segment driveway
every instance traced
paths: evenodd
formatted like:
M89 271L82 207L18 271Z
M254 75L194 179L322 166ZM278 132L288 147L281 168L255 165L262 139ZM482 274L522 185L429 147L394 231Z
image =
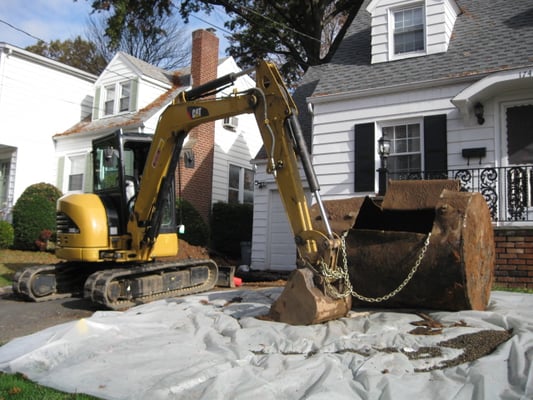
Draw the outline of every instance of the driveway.
M77 319L91 316L98 308L89 301L79 298L69 298L39 303L31 302L27 302L17 298L13 295L10 287L0 288L0 344L3 344L14 338L31 334L46 328Z

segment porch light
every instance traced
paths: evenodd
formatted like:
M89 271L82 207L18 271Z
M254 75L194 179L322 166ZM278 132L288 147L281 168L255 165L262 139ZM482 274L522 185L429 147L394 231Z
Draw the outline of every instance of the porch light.
M378 153L380 157L382 160L387 158L390 154L391 141L383 136L378 140Z
M387 165L387 158L389 157L391 148L391 140L382 136L378 141L378 153L380 157L380 168L377 170L378 174L379 182L378 195L381 196L385 195L387 188L387 176L388 172Z
M476 116L478 124L481 125L485 122L484 115L484 108L482 103L478 102L474 105L474 115Z

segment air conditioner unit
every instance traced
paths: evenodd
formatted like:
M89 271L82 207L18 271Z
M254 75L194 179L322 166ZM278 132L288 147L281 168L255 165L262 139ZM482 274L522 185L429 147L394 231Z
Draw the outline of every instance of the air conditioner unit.
M228 117L223 119L223 127L230 130L235 131L237 131L236 130L238 126L238 118L236 117Z

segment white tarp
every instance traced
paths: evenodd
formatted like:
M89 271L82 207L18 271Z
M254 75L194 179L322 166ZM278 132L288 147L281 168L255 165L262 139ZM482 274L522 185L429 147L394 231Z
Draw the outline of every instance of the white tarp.
M21 372L38 383L65 391L91 394L104 399L336 399L533 399L533 295L493 292L488 311L425 312L445 326L434 335L416 335L411 333L415 327L412 322L421 321L420 315L408 312L369 310L323 324L310 326L294 326L255 318L267 313L271 303L280 294L281 288L271 288L257 291L245 290L214 292L146 304L123 312L96 312L92 317L56 326L25 337L15 339L0 348L0 370L10 373ZM512 330L512 337L500 345L490 354L473 361L446 368L438 368L460 356L466 350L442 345L443 341L484 331L499 332Z

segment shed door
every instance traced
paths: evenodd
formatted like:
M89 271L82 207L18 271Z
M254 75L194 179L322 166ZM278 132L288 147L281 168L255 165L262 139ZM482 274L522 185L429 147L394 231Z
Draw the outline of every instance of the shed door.
M267 268L273 270L290 270L295 269L296 257L296 247L290 226L278 191L270 191L268 232L267 251L266 260L267 258Z

